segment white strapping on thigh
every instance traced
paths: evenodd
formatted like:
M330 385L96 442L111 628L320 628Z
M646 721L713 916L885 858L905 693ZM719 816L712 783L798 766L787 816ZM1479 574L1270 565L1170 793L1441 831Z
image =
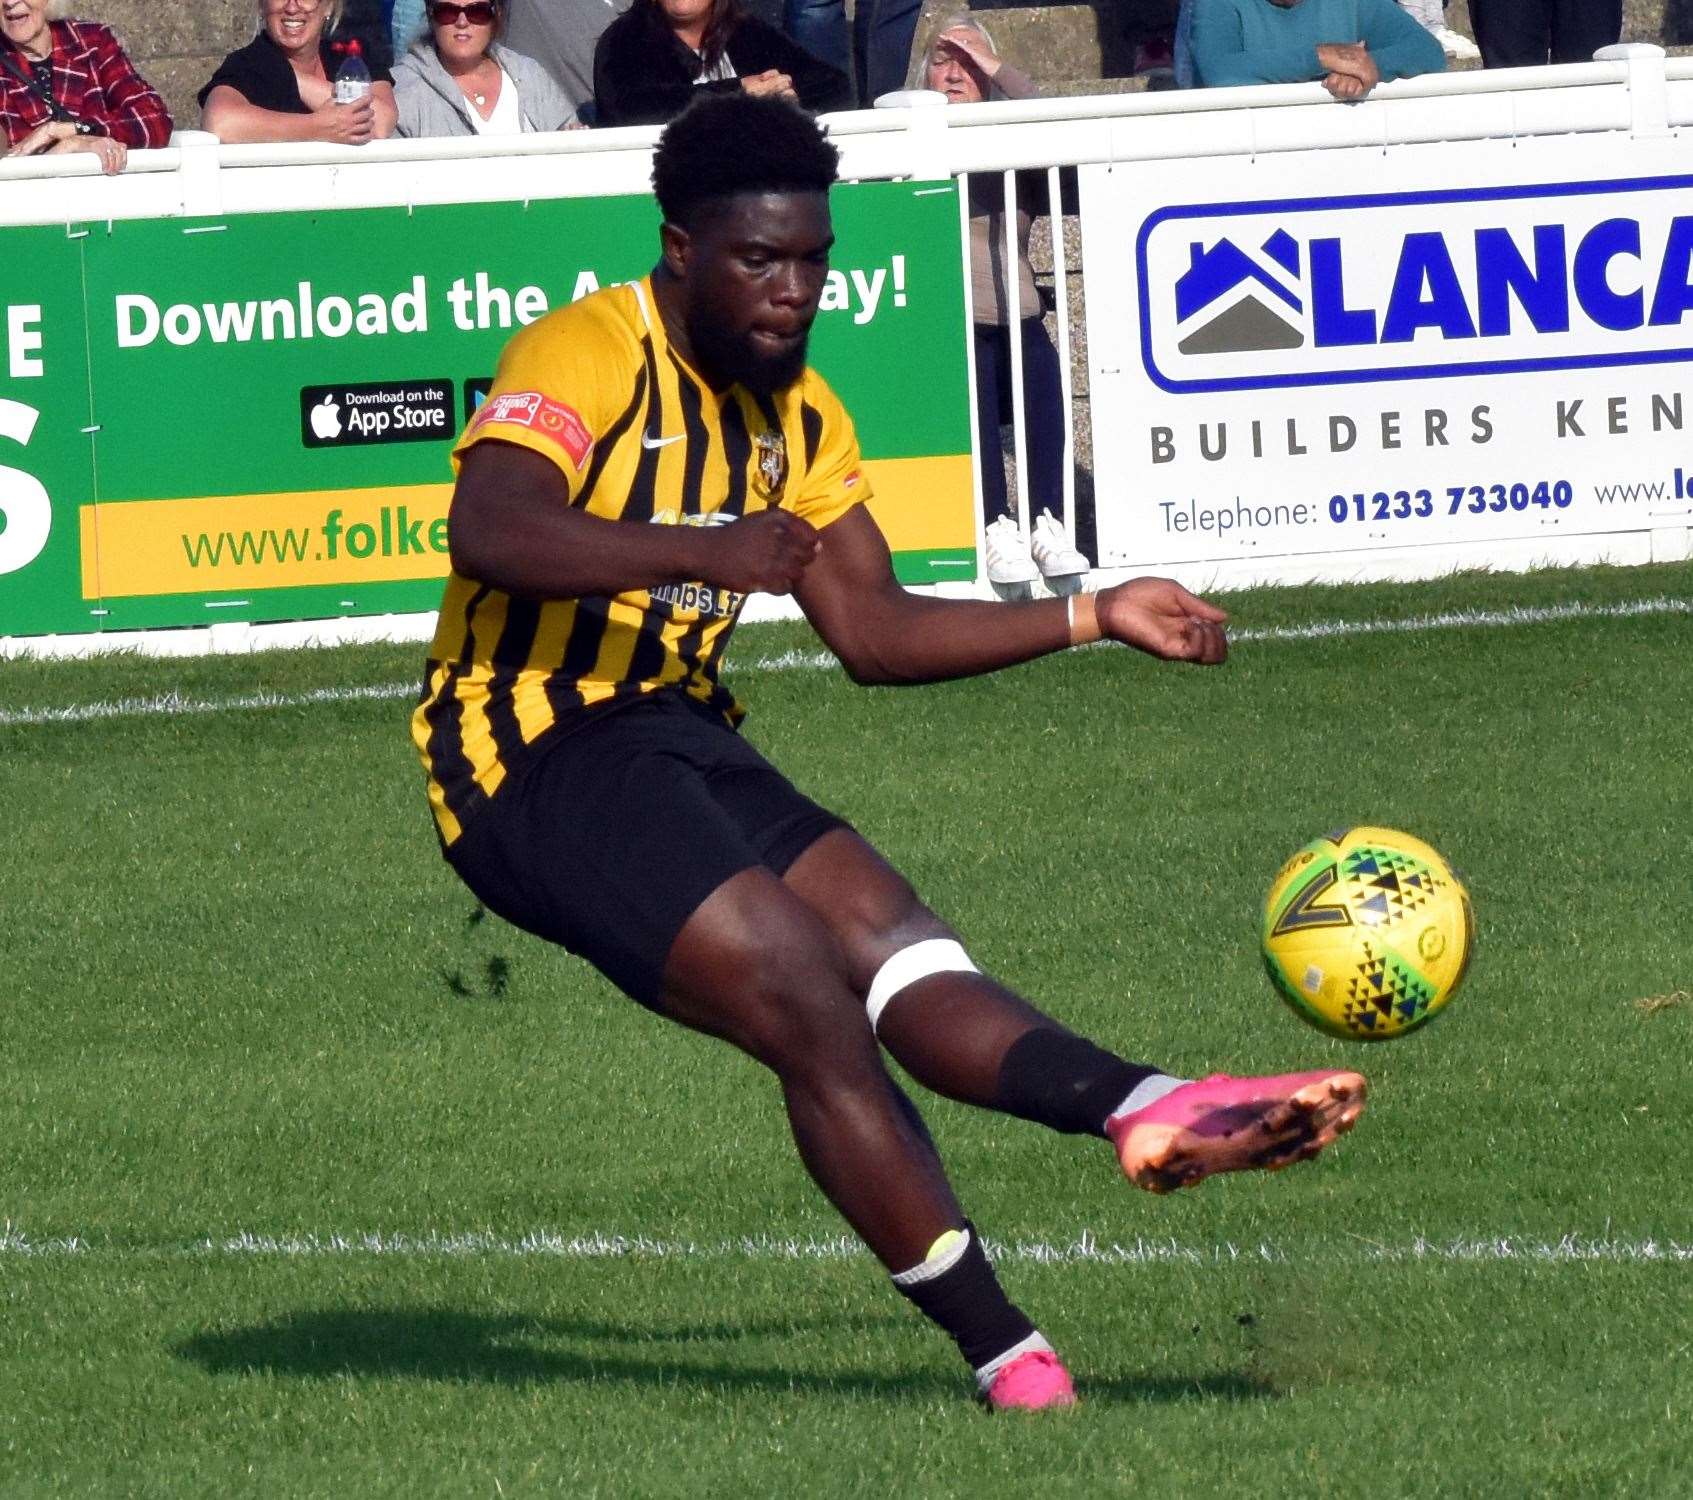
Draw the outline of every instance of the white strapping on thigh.
M960 943L952 939L935 938L917 942L893 954L878 970L866 994L866 1008L873 1032L886 1005L902 990L921 979L943 972L980 972Z

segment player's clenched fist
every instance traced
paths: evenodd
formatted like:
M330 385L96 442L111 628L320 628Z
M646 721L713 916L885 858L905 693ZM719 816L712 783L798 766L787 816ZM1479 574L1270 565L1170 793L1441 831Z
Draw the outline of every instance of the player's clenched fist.
M741 593L760 592L779 594L791 592L820 549L817 530L803 519L784 511L773 509L756 513L710 533L715 545L713 565L705 580Z
M1209 665L1222 663L1227 657L1226 612L1194 595L1172 580L1147 576L1102 591L1095 597L1096 616L1103 635L1161 658Z

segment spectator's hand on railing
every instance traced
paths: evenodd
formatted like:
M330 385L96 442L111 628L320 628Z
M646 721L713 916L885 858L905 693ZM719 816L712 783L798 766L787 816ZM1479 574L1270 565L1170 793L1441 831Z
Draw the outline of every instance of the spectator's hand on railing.
M88 135L79 134L74 123L66 121L50 121L36 128L4 154L8 156L85 153L94 155L106 176L122 172L127 162L127 146L105 135L96 134Z
M375 130L375 118L372 98L368 95L352 103L339 103L332 99L311 113L316 129L313 137L333 144L364 145L373 138Z
M1325 84L1336 98L1360 98L1380 82L1380 70L1367 47L1360 43L1332 43L1319 45L1316 50L1317 60L1327 71L1330 78L1337 77L1354 79L1361 87L1358 92L1340 92L1326 77Z
M1322 80L1325 87L1336 100L1351 101L1362 99L1367 91L1362 82L1350 74L1330 73Z
M127 164L127 147L122 143L104 135L78 135L52 146L50 150L53 154L80 152L86 152L94 155L106 175L114 175L121 172Z
M744 91L753 96L775 95L797 103L797 96L791 76L776 69L770 69L744 77L740 81Z
M73 123L62 121L50 121L37 127L22 138L3 154L7 156L21 157L46 153L58 143L75 137L77 133Z

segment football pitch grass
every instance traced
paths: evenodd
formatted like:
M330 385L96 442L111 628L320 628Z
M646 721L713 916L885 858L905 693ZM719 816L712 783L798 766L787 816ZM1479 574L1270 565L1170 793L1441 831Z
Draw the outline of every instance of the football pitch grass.
M637 1010L577 962L480 914L437 856L405 727L420 649L377 647L202 661L0 662L0 787L9 838L0 886L6 978L0 1120L0 1494L269 1495L1693 1495L1693 1125L1687 1061L1693 1038L1693 567L1457 578L1414 587L1253 591L1228 598L1240 642L1226 669L1201 673L1098 647L971 682L904 691L854 689L799 625L743 629L727 675L751 709L748 732L801 786L850 817L960 929L978 962L1109 1046L1182 1072L1359 1066L1374 1089L1361 1126L1316 1164L1155 1199L1123 1184L1106 1147L918 1095L965 1204L996 1249L1004 1281L1069 1359L1083 1400L1075 1412L995 1419L975 1405L963 1366L846 1237L797 1164L772 1083L751 1063ZM1373 1049L1320 1037L1273 997L1255 952L1259 899L1282 859L1319 831L1357 821L1404 827L1439 847L1468 877L1481 936L1472 974L1448 1014L1412 1037Z

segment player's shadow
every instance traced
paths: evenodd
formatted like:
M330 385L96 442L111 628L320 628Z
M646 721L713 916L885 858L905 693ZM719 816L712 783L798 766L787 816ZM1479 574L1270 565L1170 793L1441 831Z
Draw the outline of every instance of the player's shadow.
M900 1321L843 1317L687 1324L655 1329L573 1318L502 1316L430 1307L302 1312L259 1325L194 1335L174 1345L173 1352L215 1374L261 1373L311 1379L354 1375L522 1386L560 1382L626 1382L633 1385L674 1386L679 1380L734 1390L805 1390L904 1396L937 1394L948 1384L925 1373L826 1375L718 1358L712 1351L759 1338L796 1338L835 1331L862 1332Z
M427 1307L301 1312L263 1324L196 1334L175 1344L172 1352L216 1375L265 1374L311 1379L369 1376L508 1385L621 1381L632 1385L674 1387L679 1381L734 1391L827 1393L879 1397L956 1398L960 1377L927 1371L811 1373L798 1363L780 1366L724 1359L713 1350L755 1339L795 1339L830 1332L910 1331L910 1320L892 1315L687 1324L658 1330L583 1319L498 1316ZM1132 1376L1088 1382L1089 1397L1133 1403L1176 1401L1206 1396L1242 1400L1273 1397L1274 1389L1243 1374L1188 1379Z

